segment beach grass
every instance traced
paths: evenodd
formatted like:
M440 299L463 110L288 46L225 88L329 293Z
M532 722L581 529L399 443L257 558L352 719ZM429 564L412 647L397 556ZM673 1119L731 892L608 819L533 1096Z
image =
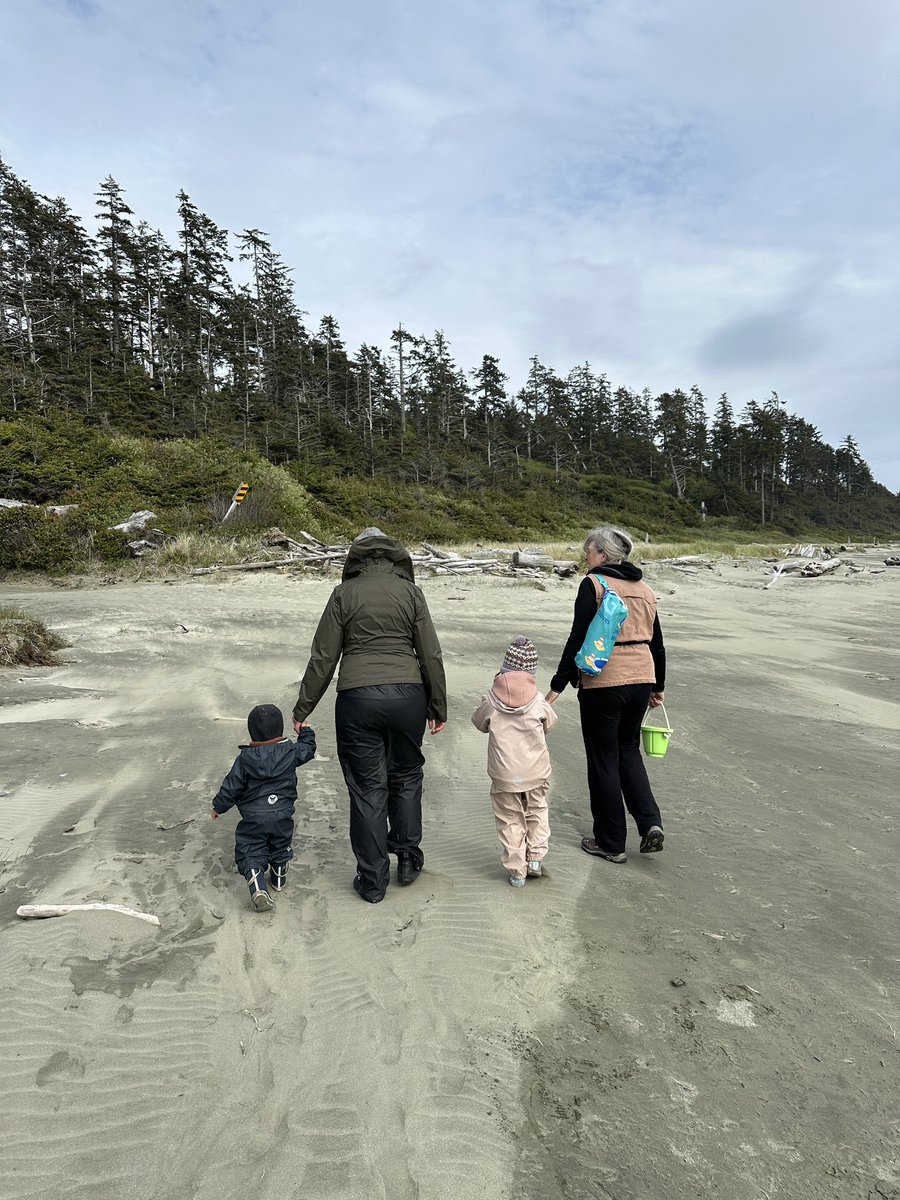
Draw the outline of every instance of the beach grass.
M0 605L0 667L27 666L46 666L59 665L57 652L68 644L42 622L14 605Z

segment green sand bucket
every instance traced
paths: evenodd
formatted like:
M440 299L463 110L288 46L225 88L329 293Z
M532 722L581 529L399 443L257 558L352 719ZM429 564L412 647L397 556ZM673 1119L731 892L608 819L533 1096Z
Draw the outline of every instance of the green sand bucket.
M674 731L668 724L668 720L664 705L659 705L665 725L661 726L647 724L647 715L654 710L648 708L647 713L641 726L642 747L645 754L650 757L664 757L671 737Z

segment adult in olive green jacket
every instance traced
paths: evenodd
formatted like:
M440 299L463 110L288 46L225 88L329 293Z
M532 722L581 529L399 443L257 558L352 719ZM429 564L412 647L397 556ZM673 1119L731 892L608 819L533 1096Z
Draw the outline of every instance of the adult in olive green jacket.
M339 665L335 716L338 755L350 797L350 840L358 864L353 886L362 898L374 904L383 898L390 878L389 852L398 856L398 884L412 884L423 865L421 803L424 758L420 750L426 723L434 734L443 730L447 715L446 686L440 646L422 591L415 584L411 558L401 543L370 527L362 532L350 546L341 584L334 589L318 625L292 717L298 732L322 697Z

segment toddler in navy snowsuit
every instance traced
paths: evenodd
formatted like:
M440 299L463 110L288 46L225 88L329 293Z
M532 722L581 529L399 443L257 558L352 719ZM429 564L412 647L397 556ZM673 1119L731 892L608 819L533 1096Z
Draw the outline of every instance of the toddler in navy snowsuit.
M267 868L272 889L280 891L285 885L288 862L293 856L292 841L297 790L296 770L315 756L316 744L313 729L304 726L299 732L297 742L290 742L284 736L283 714L276 705L265 704L254 707L248 718L249 744L240 746L240 753L212 801L212 818L216 819L236 804L241 816L235 832L235 860L237 868L247 879L253 908L258 912L274 908L266 878Z

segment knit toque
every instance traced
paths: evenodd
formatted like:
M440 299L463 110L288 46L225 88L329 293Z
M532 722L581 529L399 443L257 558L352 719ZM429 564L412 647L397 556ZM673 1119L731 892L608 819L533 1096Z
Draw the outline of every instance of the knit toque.
M525 672L535 675L538 663L537 651L533 643L523 635L518 635L508 648L501 669L501 673L513 671Z
M251 740L255 742L264 742L283 736L284 730L283 714L277 706L270 704L262 704L253 708L248 717L248 729Z

